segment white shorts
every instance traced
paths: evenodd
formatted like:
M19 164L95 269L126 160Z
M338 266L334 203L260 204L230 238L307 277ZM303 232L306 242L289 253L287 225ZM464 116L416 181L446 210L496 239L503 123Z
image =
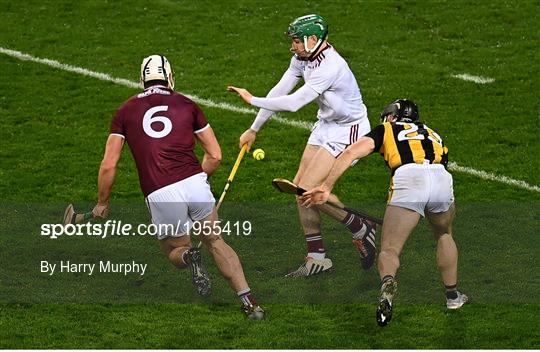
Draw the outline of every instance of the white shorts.
M407 164L398 168L393 176L390 187L388 204L413 210L424 217L426 211L433 213L439 213L447 211L454 201L453 186L453 181L452 176L441 164Z
M351 144L355 142L361 137L370 132L370 125L368 119L362 119L358 124L350 125L343 125L335 122L323 120L318 120L313 128L307 144L312 145L319 146L327 150L332 156L337 157Z
M206 173L202 172L180 181L161 188L153 192L146 197L146 201L152 218L152 223L158 226L158 239L163 239L171 236L178 237L185 235L193 223L203 219L210 215L214 209L215 201L208 182Z

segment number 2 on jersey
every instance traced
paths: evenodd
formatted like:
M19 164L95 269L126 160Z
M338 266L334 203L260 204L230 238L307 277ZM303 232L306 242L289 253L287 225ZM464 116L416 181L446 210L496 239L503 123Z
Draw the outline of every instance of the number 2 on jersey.
M172 123L170 119L164 116L152 116L157 113L168 110L168 106L163 105L161 106L156 106L148 110L144 115L142 122L144 132L149 136L153 138L162 138L166 136L171 132L172 128ZM152 124L160 121L163 125L163 129L159 131L153 129Z
M397 124L405 126L406 129L402 130L398 135L398 141L411 140L424 140L426 134L428 139L437 144L442 146L442 138L434 131L425 125L424 124L422 130L418 134L419 127L418 125L401 122L397 122Z

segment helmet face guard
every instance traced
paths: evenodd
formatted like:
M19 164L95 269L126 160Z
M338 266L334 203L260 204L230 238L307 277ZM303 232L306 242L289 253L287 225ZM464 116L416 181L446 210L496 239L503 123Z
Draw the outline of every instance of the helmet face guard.
M162 55L152 55L143 59L141 66L141 81L144 86L144 82L155 80L160 80L167 81L171 89L174 89L174 81L172 69L170 64L166 57Z
M322 43L328 37L328 25L322 16L316 14L312 14L297 18L289 24L288 28L285 34L291 38L297 38L301 40L307 53L312 54L316 52L320 47ZM314 34L318 39L313 48L308 48L308 38Z
M409 122L413 122L418 121L419 117L419 113L418 108L416 104L410 100L406 99L398 99L385 107L381 113L380 116L381 123L389 122L386 119L391 115L395 117L397 121Z

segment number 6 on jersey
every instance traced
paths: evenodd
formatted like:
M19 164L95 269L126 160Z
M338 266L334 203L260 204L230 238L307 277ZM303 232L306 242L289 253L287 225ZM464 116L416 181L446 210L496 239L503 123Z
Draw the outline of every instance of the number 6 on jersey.
M144 132L149 136L153 138L162 138L166 136L171 132L172 128L172 123L168 117L162 116L152 116L158 112L167 111L169 107L165 105L161 105L149 109L144 115L142 122ZM164 126L161 131L157 131L152 128L152 124L157 122L161 122Z

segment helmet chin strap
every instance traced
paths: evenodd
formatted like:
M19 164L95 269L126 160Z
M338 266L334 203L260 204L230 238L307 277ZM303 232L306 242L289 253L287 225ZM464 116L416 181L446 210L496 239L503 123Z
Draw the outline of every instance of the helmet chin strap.
M174 90L175 83L174 80L172 73L169 73L168 77L167 78L169 85L170 89L173 90Z
M308 37L306 36L304 36L304 47L307 53L312 54L316 52L319 48L323 41L323 39L322 37L318 39L318 40L312 49L309 49L308 44Z

